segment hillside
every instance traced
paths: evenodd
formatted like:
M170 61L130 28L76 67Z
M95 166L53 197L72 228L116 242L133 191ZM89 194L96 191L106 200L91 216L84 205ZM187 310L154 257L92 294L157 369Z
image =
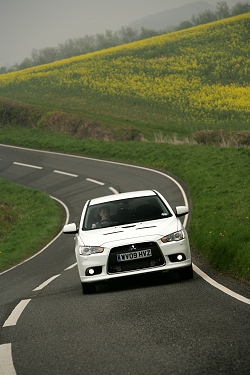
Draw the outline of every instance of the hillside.
M139 19L130 23L129 26L135 29L139 29L142 27L155 30L164 30L172 26L177 26L181 21L190 20L193 15L196 15L207 10L215 11L215 7L211 4L206 2L197 1L199 2L185 4L175 8L169 9L168 10L145 17Z
M188 188L191 200L191 219L188 230L192 247L217 269L249 281L250 276L249 197L250 94L249 81L250 50L249 45L250 13L210 24L98 52L0 76L0 97L0 117L0 143L44 150L48 150L151 167L177 176ZM223 139L222 147L214 147L213 136L223 135L230 129L241 136L245 133L249 142L232 147ZM197 134L201 137L203 133L212 140L212 146L190 142L197 139ZM142 134L141 140L152 140L155 142L130 142L138 139L138 132ZM117 176L117 185L122 184L122 176ZM173 136L173 145L169 136Z
M198 130L207 129L227 129L250 130L250 77L249 73L250 57L249 39L250 25L250 13L243 15L133 43L16 72L0 75L0 96L46 107L51 110L75 112L110 126L132 125L138 128L146 138L152 137L154 132L173 133L188 135ZM147 124L151 125L150 132Z

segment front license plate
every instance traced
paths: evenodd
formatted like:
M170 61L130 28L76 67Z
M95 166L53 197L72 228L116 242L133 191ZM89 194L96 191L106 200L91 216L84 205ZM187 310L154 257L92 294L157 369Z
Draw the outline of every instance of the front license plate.
M119 262L126 261L135 260L143 258L151 257L152 255L151 249L146 249L144 250L138 251L126 253L121 254L117 254L117 261Z

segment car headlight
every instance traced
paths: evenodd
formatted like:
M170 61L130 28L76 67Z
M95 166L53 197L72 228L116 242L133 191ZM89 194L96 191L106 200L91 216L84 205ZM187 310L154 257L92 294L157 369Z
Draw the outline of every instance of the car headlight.
M179 230L181 231L177 231L173 233L167 235L161 238L161 241L164 243L168 242L179 241L185 238L185 235L183 230Z
M90 255L94 254L101 253L105 250L104 249L103 247L95 246L79 246L79 254L82 255Z

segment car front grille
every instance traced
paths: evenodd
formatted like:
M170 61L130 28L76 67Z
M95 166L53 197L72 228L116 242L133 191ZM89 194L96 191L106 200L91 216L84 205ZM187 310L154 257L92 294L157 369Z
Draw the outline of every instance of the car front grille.
M154 267L161 266L165 264L165 260L159 247L155 242L145 242L143 243L138 243L122 246L112 248L108 260L108 273L112 274L120 272L124 272ZM147 251L145 250L151 250L151 256L143 258L130 260L126 261L118 261L118 255L128 254L135 252Z

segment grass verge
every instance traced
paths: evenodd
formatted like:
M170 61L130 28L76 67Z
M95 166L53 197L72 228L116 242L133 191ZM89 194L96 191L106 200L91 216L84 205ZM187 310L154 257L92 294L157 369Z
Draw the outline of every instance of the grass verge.
M61 207L46 194L35 189L31 189L18 185L12 183L4 179L0 179L0 267L0 272L16 264L32 255L38 251L54 237L60 230L63 216Z
M106 159L137 164L170 172L179 177L188 186L192 200L192 217L188 228L191 245L215 268L235 277L250 281L250 254L249 209L250 205L249 186L249 166L250 150L246 148L221 148L213 146L191 145L156 144L152 142L114 142L76 139L62 134L56 134L36 129L23 129L5 126L0 126L0 142L3 143L39 149L49 150L94 157L102 159L104 154Z

